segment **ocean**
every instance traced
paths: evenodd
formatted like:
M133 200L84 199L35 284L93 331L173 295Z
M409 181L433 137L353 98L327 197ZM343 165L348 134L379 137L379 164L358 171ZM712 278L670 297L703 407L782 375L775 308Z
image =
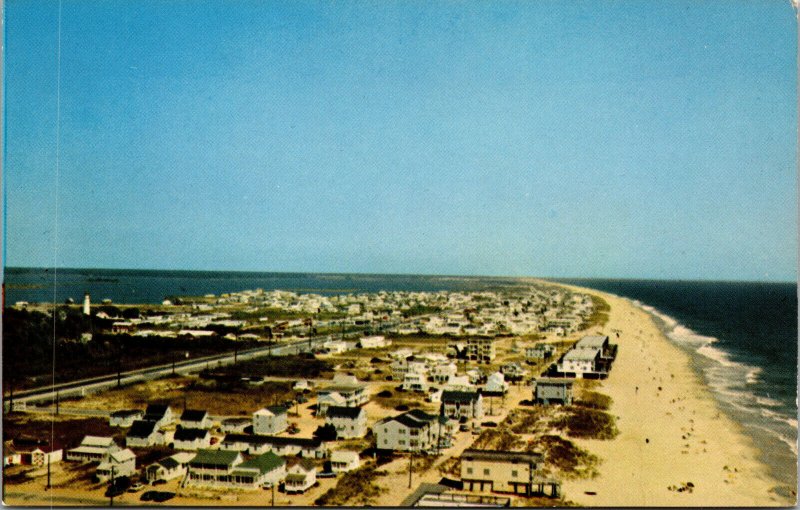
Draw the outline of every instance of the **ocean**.
M565 279L558 281L600 290L628 298L655 317L658 325L670 340L690 354L694 367L710 388L722 410L741 425L754 442L776 479L794 488L797 483L797 404L798 318L797 285L792 283Z
M797 466L797 287L795 283L773 283L572 279L559 279L565 283L593 288L629 298L653 315L668 338L691 355L694 367L711 389L722 410L741 425L751 437L779 481L796 488ZM473 291L520 286L519 280L514 278L443 276L185 271L82 269L58 269L55 299L58 303L72 297L78 303L87 291L95 302L110 298L115 304L159 303L167 296L217 294L259 288L331 295L349 293L388 291ZM18 301L54 302L53 270L37 268L6 268L4 276L6 304L13 304Z

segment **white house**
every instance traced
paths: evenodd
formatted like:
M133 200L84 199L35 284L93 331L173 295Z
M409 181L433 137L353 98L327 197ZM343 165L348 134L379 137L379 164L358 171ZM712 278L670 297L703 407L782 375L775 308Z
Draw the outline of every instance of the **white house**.
M231 418L223 419L220 426L220 430L224 433L228 434L233 433L243 433L247 427L251 426L253 421L251 417L233 417Z
M337 373L334 377L331 385L317 390L318 398L317 411L319 416L323 416L330 405L349 407L358 407L368 402L369 398L366 392L366 386L359 383L355 377Z
M324 342L323 347L325 349L331 353L338 354L346 352L348 350L348 346L346 342L342 341L331 341Z
M407 372L404 376L402 384L402 389L408 391L427 392L429 387L426 373L412 372Z
M99 462L109 453L120 450L120 448L111 437L107 437L91 436L87 435L83 439L81 443L78 447L68 450L66 454L67 461L94 462Z
M181 415L180 420L182 427L189 429L208 429L212 427L213 423L208 412L204 410L199 410L185 409Z
M141 420L137 420L131 426L126 436L126 447L147 447L164 443L164 434L160 432L157 426L157 422Z
M156 422L156 427L161 428L173 423L175 418L171 408L167 405L157 404L149 404L146 409L143 420Z
M476 387L471 381L469 375L454 375L449 378L444 386L444 390L457 391L475 391Z
M103 481L113 477L130 476L136 472L135 462L137 456L128 448L108 453L97 467L96 472L96 476L98 480Z
M173 448L177 450L188 450L193 451L203 448L207 448L210 446L211 436L208 430L204 429L196 429L184 428L180 427L175 431L172 440Z
M367 414L363 408L353 407L332 406L327 408L325 419L325 423L332 425L336 428L338 439L343 439L360 437L364 437L367 432Z
M312 388L312 384L307 380L298 380L293 386L293 390L296 391L302 391L311 390Z
M309 459L302 459L300 462L289 468L288 473L285 479L285 493L302 493L311 487L316 483L316 476L317 470L314 462Z
M578 378L582 378L584 374L597 372L597 365L602 351L598 348L577 348L569 351L562 357L561 361L558 365L558 371L564 373L572 373Z
M358 453L354 451L337 450L331 453L330 463L332 471L336 473L346 472L360 468L360 459Z
M453 377L457 375L457 367L455 363L451 362L447 362L443 363L438 363L431 367L429 377L435 382L440 384L448 382Z
M150 483L160 480L166 481L177 478L183 477L187 471L188 463L195 457L195 453L181 452L161 460L155 463L150 465L145 468L145 479Z
M376 436L376 448L383 449L405 451L415 451L426 450L437 447L440 429L444 430L445 421L437 416L428 414L423 411L415 409L394 417L386 418L377 422L372 428Z
M287 413L287 409L279 406L270 406L256 411L253 415L253 434L268 435L277 434L284 431L288 428Z
M441 398L443 415L449 418L459 419L464 416L478 419L483 418L482 397L479 393L475 392L444 391Z
M493 394L503 394L507 392L508 388L508 384L505 380L505 376L501 372L496 372L489 375L485 387L485 392Z
M116 427L130 427L134 421L143 419L144 413L142 410L130 409L120 410L112 412L109 418L109 426Z
M359 347L364 348L381 348L390 346L392 342L381 335L376 336L364 337L358 341Z

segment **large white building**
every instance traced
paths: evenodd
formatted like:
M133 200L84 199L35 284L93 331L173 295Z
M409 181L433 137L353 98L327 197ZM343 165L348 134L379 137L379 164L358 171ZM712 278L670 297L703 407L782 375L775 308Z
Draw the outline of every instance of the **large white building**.
M253 433L260 435L268 435L277 434L284 431L288 428L287 411L285 408L278 406L270 406L256 411L253 415Z
M376 448L381 449L404 451L418 451L436 448L439 437L447 432L447 420L420 410L412 410L398 416L386 418L376 423L372 428L376 436Z
M327 408L325 419L325 423L334 426L337 432L337 439L343 439L363 437L367 434L367 413L363 408L357 407L350 407L332 406Z

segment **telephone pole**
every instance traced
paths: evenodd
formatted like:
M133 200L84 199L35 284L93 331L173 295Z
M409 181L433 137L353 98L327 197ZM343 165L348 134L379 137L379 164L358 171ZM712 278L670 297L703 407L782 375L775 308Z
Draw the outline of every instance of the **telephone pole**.
M412 486L412 475L413 459L414 451L412 450L410 451L409 462L409 473L408 488L410 489Z

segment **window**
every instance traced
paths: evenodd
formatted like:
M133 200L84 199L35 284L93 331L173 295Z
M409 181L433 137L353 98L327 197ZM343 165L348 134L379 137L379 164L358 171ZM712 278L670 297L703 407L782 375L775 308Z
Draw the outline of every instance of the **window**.
M518 471L516 470L512 470L511 472L511 476L515 478L518 477Z
M399 440L398 443L400 445L405 445L405 440Z
M490 470L487 468L486 467L483 471L484 476L485 475L489 475L490 474Z
M468 467L467 469L466 467L466 472L467 474L471 474L473 473L473 469L472 467Z

